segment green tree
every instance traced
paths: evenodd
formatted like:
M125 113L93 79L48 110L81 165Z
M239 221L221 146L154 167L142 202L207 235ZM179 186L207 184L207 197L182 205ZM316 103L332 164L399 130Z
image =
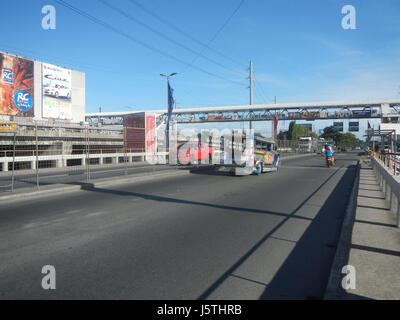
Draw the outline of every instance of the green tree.
M354 134L350 133L346 133L344 134L340 133L339 138L338 136L337 146L341 148L343 147L346 148L354 147L357 145L359 145L360 141L356 138Z
M332 126L331 126L324 128L324 133L320 136L323 138L327 140L332 140L336 143L341 133L336 129Z
M329 140L334 142L337 148L347 148L354 147L360 144L360 140L356 138L355 134L349 133L342 133L337 130L332 126L331 126L324 128L324 132L321 136L326 140L329 141Z
M280 131L278 135L278 140L297 140L302 137L307 137L312 136L310 137L318 138L317 134L304 127L300 125L297 125L295 121L291 121L289 125L289 127L287 131Z

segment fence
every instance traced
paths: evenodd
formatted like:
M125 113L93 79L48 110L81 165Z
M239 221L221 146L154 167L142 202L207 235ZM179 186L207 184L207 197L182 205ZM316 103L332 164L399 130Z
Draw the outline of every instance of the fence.
M128 127L116 129L110 129L99 127L42 123L37 122L30 124L22 124L3 129L0 135L0 192L13 192L15 188L33 187L38 189L42 186L58 183L74 184L88 182L96 178L124 175L140 170L144 172L156 170L146 162L145 141L145 128ZM285 154L299 152L300 148L299 141L278 140L278 152ZM164 134L158 134L157 151L154 156L158 157L157 163L166 163L164 156L167 154L163 139ZM219 148L214 148L216 153Z
M277 147L279 152L284 153L296 152L303 153L312 153L317 152L322 149L322 144L314 140L310 141L288 140L277 140Z
M388 200L389 204L389 209L392 210L393 195L397 200L397 227L400 227L400 182L398 178L400 167L400 154L395 153L383 154L373 153L371 159L371 164L377 175L378 181L383 191L385 196L385 200Z
M133 168L143 167L150 171L153 170L144 162L146 157L144 141L144 128L107 129L84 126L67 127L63 126L37 124L29 126L20 126L7 131L2 131L0 135L0 192L11 192L20 187L33 187L37 188L41 186L60 182L73 184L87 182L94 178L111 176L111 174L124 175L130 173ZM132 135L127 139L126 130L131 130ZM137 139L137 143L132 143L132 137Z
M299 141L289 140L277 140L277 148L279 152L283 153L298 152L299 150Z

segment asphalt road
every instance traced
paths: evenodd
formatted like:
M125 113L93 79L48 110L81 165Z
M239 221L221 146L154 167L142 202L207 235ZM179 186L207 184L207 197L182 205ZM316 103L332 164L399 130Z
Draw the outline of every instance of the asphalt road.
M317 155L283 162L280 172L255 176L235 177L216 172L207 171L102 189L86 190L49 198L0 204L0 299L266 299L318 299L323 297L334 255L346 204L352 186L358 154L354 153L337 154L337 166L330 169L326 168L322 157ZM53 265L56 270L56 290L43 290L41 286L43 265Z
M124 165L105 165L101 167L96 166L96 167L90 169L90 180L93 181L97 179L116 177L122 177L127 174L150 173L167 170L174 170L179 168L175 166L161 165L151 165L143 162L133 164L131 163L125 167ZM51 169L39 169L39 182L40 186L55 184L68 184L87 181L87 172L85 168L77 167L67 167L69 168ZM35 169L30 171L17 172L14 179L14 189L29 188L36 188L37 185ZM9 172L5 175L0 175L0 192L9 192L11 189L11 176Z

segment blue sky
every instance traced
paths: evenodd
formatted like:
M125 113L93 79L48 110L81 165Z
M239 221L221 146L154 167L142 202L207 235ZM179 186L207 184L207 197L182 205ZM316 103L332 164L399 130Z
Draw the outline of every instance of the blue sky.
M105 0L132 17L144 23L162 35L153 32L112 10L98 0L64 0L72 5L104 21L115 28L144 43L147 47L96 24L51 0L13 0L2 4L0 50L86 72L86 112L96 112L100 106L103 111L123 111L127 105L134 109L160 109L166 107L166 84L160 73L179 72L171 81L179 108L192 107L248 104L249 99L247 73L248 60L253 60L255 80L254 103L271 103L276 95L279 102L393 98L400 97L400 2L396 0L301 0L246 0L209 46L224 56L207 49L156 19L127 0ZM242 0L135 0L154 14L159 16L202 43L208 43L240 4ZM356 9L356 30L344 30L341 25L343 5L352 4ZM42 30L42 7L49 4L56 7L56 30ZM201 50L208 60L199 57L193 64L216 77L192 68L155 51L160 51L181 61L191 63ZM255 128L270 128L269 124L257 123Z

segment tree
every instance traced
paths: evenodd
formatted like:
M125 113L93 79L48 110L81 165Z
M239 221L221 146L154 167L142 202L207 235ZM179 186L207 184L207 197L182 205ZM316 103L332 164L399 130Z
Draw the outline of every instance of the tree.
M278 135L277 134L277 139L280 140L289 140L288 137L288 131L280 131Z
M299 140L299 138L304 137L310 137L318 138L317 134L304 127L300 125L297 125L295 121L291 121L289 125L289 127L287 131L281 131L278 135L278 140Z
M350 133L346 133L344 134L340 133L337 143L337 147L343 148L354 147L357 145L359 145L360 141L356 138L354 134Z
M332 140L336 143L341 133L336 129L335 130L334 126L329 126L324 129L324 133L320 136L323 138L327 140Z
M332 126L324 128L324 133L320 136L327 140L333 140L337 148L348 148L353 147L360 144L360 140L356 138L355 134L349 133L342 133L340 132Z

